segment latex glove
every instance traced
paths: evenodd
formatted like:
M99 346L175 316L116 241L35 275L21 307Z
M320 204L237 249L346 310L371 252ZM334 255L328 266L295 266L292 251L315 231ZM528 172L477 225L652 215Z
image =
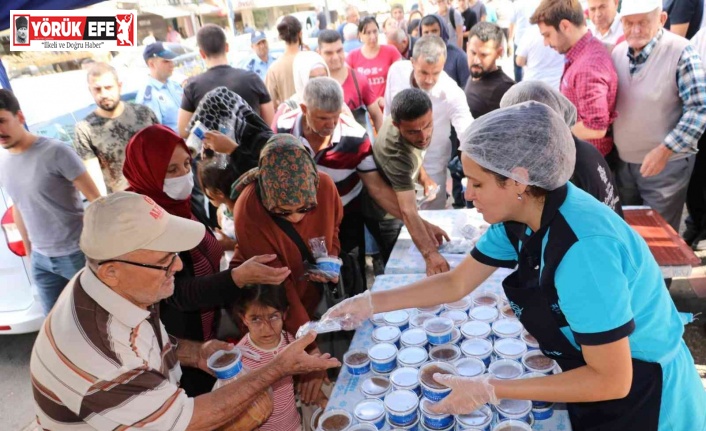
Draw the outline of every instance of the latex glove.
M340 324L343 330L353 330L361 326L363 322L372 317L374 313L371 292L366 290L365 292L345 300L328 310L321 319L321 321L330 320L335 320Z
M487 403L498 404L500 400L496 397L494 387L491 383L492 376L488 374L471 378L440 374L436 373L433 377L437 382L446 386L452 389L451 393L441 401L428 407L431 413L442 414L467 414L478 409L482 405Z

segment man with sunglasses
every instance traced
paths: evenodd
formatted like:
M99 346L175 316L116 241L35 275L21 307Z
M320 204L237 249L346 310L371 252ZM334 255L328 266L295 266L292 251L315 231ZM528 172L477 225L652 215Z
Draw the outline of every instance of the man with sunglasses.
M88 264L68 285L41 329L34 347L30 365L37 418L44 430L62 430L85 426L95 429L112 429L137 426L158 430L214 429L238 417L258 395L284 376L322 370L340 365L338 361L327 356L310 356L304 350L316 337L311 333L287 347L271 363L211 393L189 398L179 386L182 365L196 367L208 372L206 360L214 351L234 348L232 344L214 340L204 343L176 339L167 334L159 318L159 301L172 295L174 288L174 274L183 267L178 252L196 247L205 233L201 223L171 215L147 197L129 192L119 192L97 200L87 208L80 243Z

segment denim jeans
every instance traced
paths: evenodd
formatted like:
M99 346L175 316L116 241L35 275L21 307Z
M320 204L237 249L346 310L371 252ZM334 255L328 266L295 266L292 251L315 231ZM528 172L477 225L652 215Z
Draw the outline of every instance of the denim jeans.
M69 255L56 257L49 257L32 250L31 257L31 266L32 276L38 291L41 303L45 313L48 314L61 293L70 280L78 271L84 267L86 262L84 254L80 251L74 253Z

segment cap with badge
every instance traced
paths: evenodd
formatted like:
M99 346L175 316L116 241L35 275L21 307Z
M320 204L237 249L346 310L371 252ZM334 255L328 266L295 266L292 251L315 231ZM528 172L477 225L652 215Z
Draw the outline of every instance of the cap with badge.
M253 45L258 43L263 40L267 40L265 33L261 31L256 31L252 33L251 34L251 44Z
M620 15L624 16L640 14L652 12L659 8L662 9L662 0L623 0L620 11Z
M168 44L161 42L156 42L148 45L145 48L143 55L144 60L146 61L150 58L154 58L157 57L168 60L172 60L178 56L172 49L171 50Z
M101 197L90 204L85 211L83 228L80 239L80 248L88 258L99 260L108 260L138 250L144 250L168 252L178 252L193 249L200 243L205 234L205 228L203 224L184 218L172 215L146 196L130 192L116 192L105 197Z

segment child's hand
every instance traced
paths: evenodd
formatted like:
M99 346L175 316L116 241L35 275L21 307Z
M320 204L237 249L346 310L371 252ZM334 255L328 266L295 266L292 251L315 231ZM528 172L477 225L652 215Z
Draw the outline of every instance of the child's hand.
M320 392L320 393L319 397L315 403L316 404L323 410L325 410L327 406L329 399L323 392Z

